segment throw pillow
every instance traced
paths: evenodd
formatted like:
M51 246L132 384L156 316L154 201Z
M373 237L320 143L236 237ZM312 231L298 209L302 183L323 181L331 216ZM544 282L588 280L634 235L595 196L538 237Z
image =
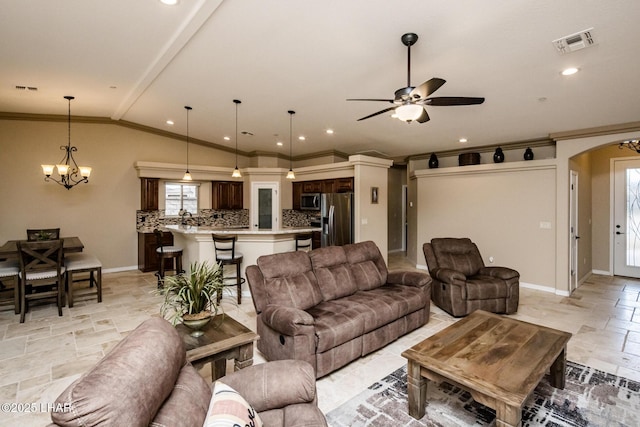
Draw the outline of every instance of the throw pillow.
M215 384L207 415L204 423L204 427L262 427L263 424L254 408L236 391L232 388L218 381Z

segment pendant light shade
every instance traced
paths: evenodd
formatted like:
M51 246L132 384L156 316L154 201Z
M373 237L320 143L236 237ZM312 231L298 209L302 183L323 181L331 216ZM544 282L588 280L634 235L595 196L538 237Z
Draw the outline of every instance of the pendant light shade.
M191 109L192 111L192 107L189 106L185 106L187 117L186 128L187 144L187 148L186 152L187 154L186 161L186 165L187 165L185 173L182 179L186 181L191 181L192 179L191 175L189 171L189 113Z
M289 110L288 113L290 116L290 169L287 174L286 177L288 179L295 179L295 175L292 168L292 120L293 116L295 113L295 111Z
M238 165L238 111L238 107L241 102L240 100L234 99L233 101L236 107L235 110L235 160L236 160L235 164L235 168L232 174L232 178L241 178L242 176L239 170Z

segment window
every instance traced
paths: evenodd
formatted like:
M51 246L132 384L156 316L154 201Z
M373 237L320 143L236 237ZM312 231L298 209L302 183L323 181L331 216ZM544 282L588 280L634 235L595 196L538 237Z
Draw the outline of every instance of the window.
M195 215L198 211L198 184L188 184L167 182L165 185L165 216L179 216L182 210L187 211Z

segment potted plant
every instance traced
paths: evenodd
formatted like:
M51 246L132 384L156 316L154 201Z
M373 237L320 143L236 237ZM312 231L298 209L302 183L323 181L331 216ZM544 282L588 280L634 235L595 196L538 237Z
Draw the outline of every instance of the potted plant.
M218 297L224 288L222 267L217 263L212 265L205 261L200 263L196 261L190 265L190 273L183 273L172 276L165 276L160 293L164 295L164 300L161 307L161 314L174 325L181 322L186 326L194 330L191 335L196 337L204 334L200 329L206 325L212 317L216 315L219 309Z

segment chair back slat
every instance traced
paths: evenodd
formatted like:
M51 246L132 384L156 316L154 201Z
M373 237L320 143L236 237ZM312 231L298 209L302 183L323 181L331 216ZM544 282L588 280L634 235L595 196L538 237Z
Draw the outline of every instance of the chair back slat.
M63 255L63 239L54 239L56 240L34 241L28 242L20 241L16 242L18 247L21 271L25 274L51 270L60 271L62 265Z
M218 259L221 255L231 259L235 258L235 243L238 236L232 235L221 235L211 234L214 242L214 247L216 252L216 256Z

